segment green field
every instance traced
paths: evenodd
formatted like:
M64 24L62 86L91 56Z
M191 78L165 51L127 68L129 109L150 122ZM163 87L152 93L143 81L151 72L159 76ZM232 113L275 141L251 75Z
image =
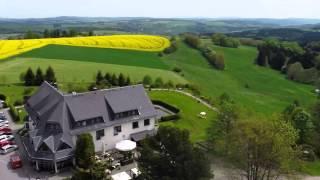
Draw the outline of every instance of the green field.
M138 82L142 80L144 76L148 74L154 78L161 77L165 81L171 80L176 83L186 83L186 80L182 77L174 72L161 69L157 69L141 67L127 66L112 64L100 63L84 61L62 60L54 59L32 58L25 58L19 57L12 60L5 61L0 63L0 85L4 80L6 84L18 83L20 82L19 77L21 73L26 71L29 66L35 71L38 66L44 70L50 65L52 66L56 73L57 78L58 82L63 84L72 82L73 83L86 83L95 82L94 77L98 70L100 70L104 73L108 72L113 73L119 74L120 72L125 75L129 75L133 81Z
M179 108L180 109L181 117L178 121L172 122L166 122L162 125L172 125L184 129L188 129L190 132L190 137L192 142L205 140L206 136L206 130L210 124L210 121L215 118L216 112L199 103L195 100L187 96L180 93L173 92L157 91L150 91L149 94L152 100L160 100ZM207 118L203 119L198 116L200 112L207 112Z
M198 86L204 95L212 97L217 97L226 92L241 106L259 113L268 114L279 112L281 112L287 105L295 100L299 100L304 105L309 105L315 101L315 94L312 93L312 86L302 84L287 80L284 75L276 71L266 68L257 66L253 64L255 58L257 54L257 50L252 47L245 47L243 46L237 49L213 46L214 50L224 53L226 65L226 70L222 71L218 71L211 67L203 57L197 50L189 48L185 44L181 43L179 45L179 50L175 53L165 57L165 62L172 67L176 66L182 68L184 76L188 81L193 83Z
M211 45L214 50L225 53L226 70L222 71L218 71L211 67L203 57L198 50L192 49L180 41L178 51L172 54L159 57L156 53L94 48L61 46L53 45L32 51L21 55L12 60L8 60L0 63L0 84L6 84L19 83L19 74L24 71L29 67L36 68L39 66L45 68L50 65L56 70L58 81L64 85L67 83L89 83L94 81L94 74L99 70L104 72L119 73L121 72L129 76L136 82L140 82L144 75L149 74L154 78L161 77L166 81L170 79L177 83L189 83L197 85L204 96L216 98L226 91L239 105L258 113L269 114L280 112L290 103L295 100L299 100L301 104L307 106L311 104L315 101L315 94L312 93L312 86L302 84L287 80L285 76L276 71L267 68L255 66L253 62L257 54L257 50L252 47L241 47L236 49L219 47ZM178 75L170 70L174 67L178 67L182 69L182 75ZM204 40L207 44L212 42Z
M140 51L124 50L105 48L81 47L73 46L53 45L49 45L42 48L33 50L20 55L18 57L35 57L45 59L57 59L70 60L84 62L91 62L107 64L113 64L131 66L145 67L149 68L162 69L168 70L168 66L161 61L157 53Z

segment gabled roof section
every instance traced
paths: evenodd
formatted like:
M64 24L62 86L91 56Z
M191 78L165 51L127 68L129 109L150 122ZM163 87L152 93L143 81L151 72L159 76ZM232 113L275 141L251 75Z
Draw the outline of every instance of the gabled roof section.
M127 112L125 111L137 110L141 113L143 113L147 111L152 111L152 109L154 109L152 104L149 99L142 85L136 85L134 86L130 86L116 89L106 90L105 97L111 108L114 113Z

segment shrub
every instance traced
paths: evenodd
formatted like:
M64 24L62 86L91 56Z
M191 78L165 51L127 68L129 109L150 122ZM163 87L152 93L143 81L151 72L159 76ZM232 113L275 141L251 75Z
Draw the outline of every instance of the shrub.
M157 88L163 87L164 84L162 78L160 77L158 77L155 81L153 86Z
M175 120L177 120L181 118L180 114L173 114L175 115L171 115L165 116L160 118L160 122L165 122Z
M151 76L147 75L145 76L144 77L142 83L145 85L151 85L152 84L152 80Z
M17 100L14 102L14 106L19 106L23 105L23 101L21 100Z
M217 33L213 35L212 38L213 43L217 45L227 47L236 48L240 46L240 41L238 39L226 36L226 35L218 33Z
M201 42L200 38L198 36L189 34L185 36L185 38L184 42L190 46L191 47L196 49L200 48Z
M153 104L161 106L167 109L176 114L180 112L180 109L176 107L166 103L160 100L152 100L152 102Z
M224 59L224 55L219 53L217 53L211 50L208 49L202 52L202 53L205 58L206 58L209 63L210 64L215 67L215 68L220 70L224 70L225 66Z
M178 67L174 67L173 70L174 72L178 73L182 72L182 69Z
M178 47L177 43L175 39L173 39L172 38L170 47L166 48L163 52L163 53L168 54L175 53L173 52L177 51Z
M0 100L6 101L4 100L6 100L6 96L4 94L0 94Z
M20 119L18 112L14 106L10 104L9 106L8 104L9 110L9 112L13 120L13 121L17 122L21 120Z
M23 94L23 95L27 96L31 94L32 93L34 89L32 88L25 88Z

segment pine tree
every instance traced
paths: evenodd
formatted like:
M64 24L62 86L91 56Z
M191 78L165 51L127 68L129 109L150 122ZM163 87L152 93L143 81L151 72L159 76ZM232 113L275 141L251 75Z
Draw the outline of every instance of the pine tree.
M107 72L104 77L105 80L110 84L111 84L112 75L111 74Z
M24 77L24 82L25 86L30 86L34 85L35 77L35 76L31 68L29 67Z
M34 85L37 85L38 86L42 84L44 80L44 76L42 70L38 67L36 71L35 80Z
M103 78L101 71L98 71L97 75L96 76L96 84L98 85L102 84L100 83L104 80L104 76Z
M50 83L55 83L56 81L55 73L52 67L50 66L49 66L46 71L45 80Z
M128 86L132 84L131 81L130 77L128 76L127 76L125 85Z
M125 78L123 74L121 72L118 79L118 84L120 87L125 86Z
M110 82L112 86L118 86L118 79L116 75L114 73L111 78L111 82Z

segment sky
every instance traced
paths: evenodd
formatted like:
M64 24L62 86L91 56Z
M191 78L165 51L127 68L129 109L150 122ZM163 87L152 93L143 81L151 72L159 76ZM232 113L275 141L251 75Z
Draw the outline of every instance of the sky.
M156 17L165 18L176 17L181 18L196 17L219 18L307 18L320 19L320 0L0 0L0 17L5 18L41 18L46 17L69 16L96 17Z

